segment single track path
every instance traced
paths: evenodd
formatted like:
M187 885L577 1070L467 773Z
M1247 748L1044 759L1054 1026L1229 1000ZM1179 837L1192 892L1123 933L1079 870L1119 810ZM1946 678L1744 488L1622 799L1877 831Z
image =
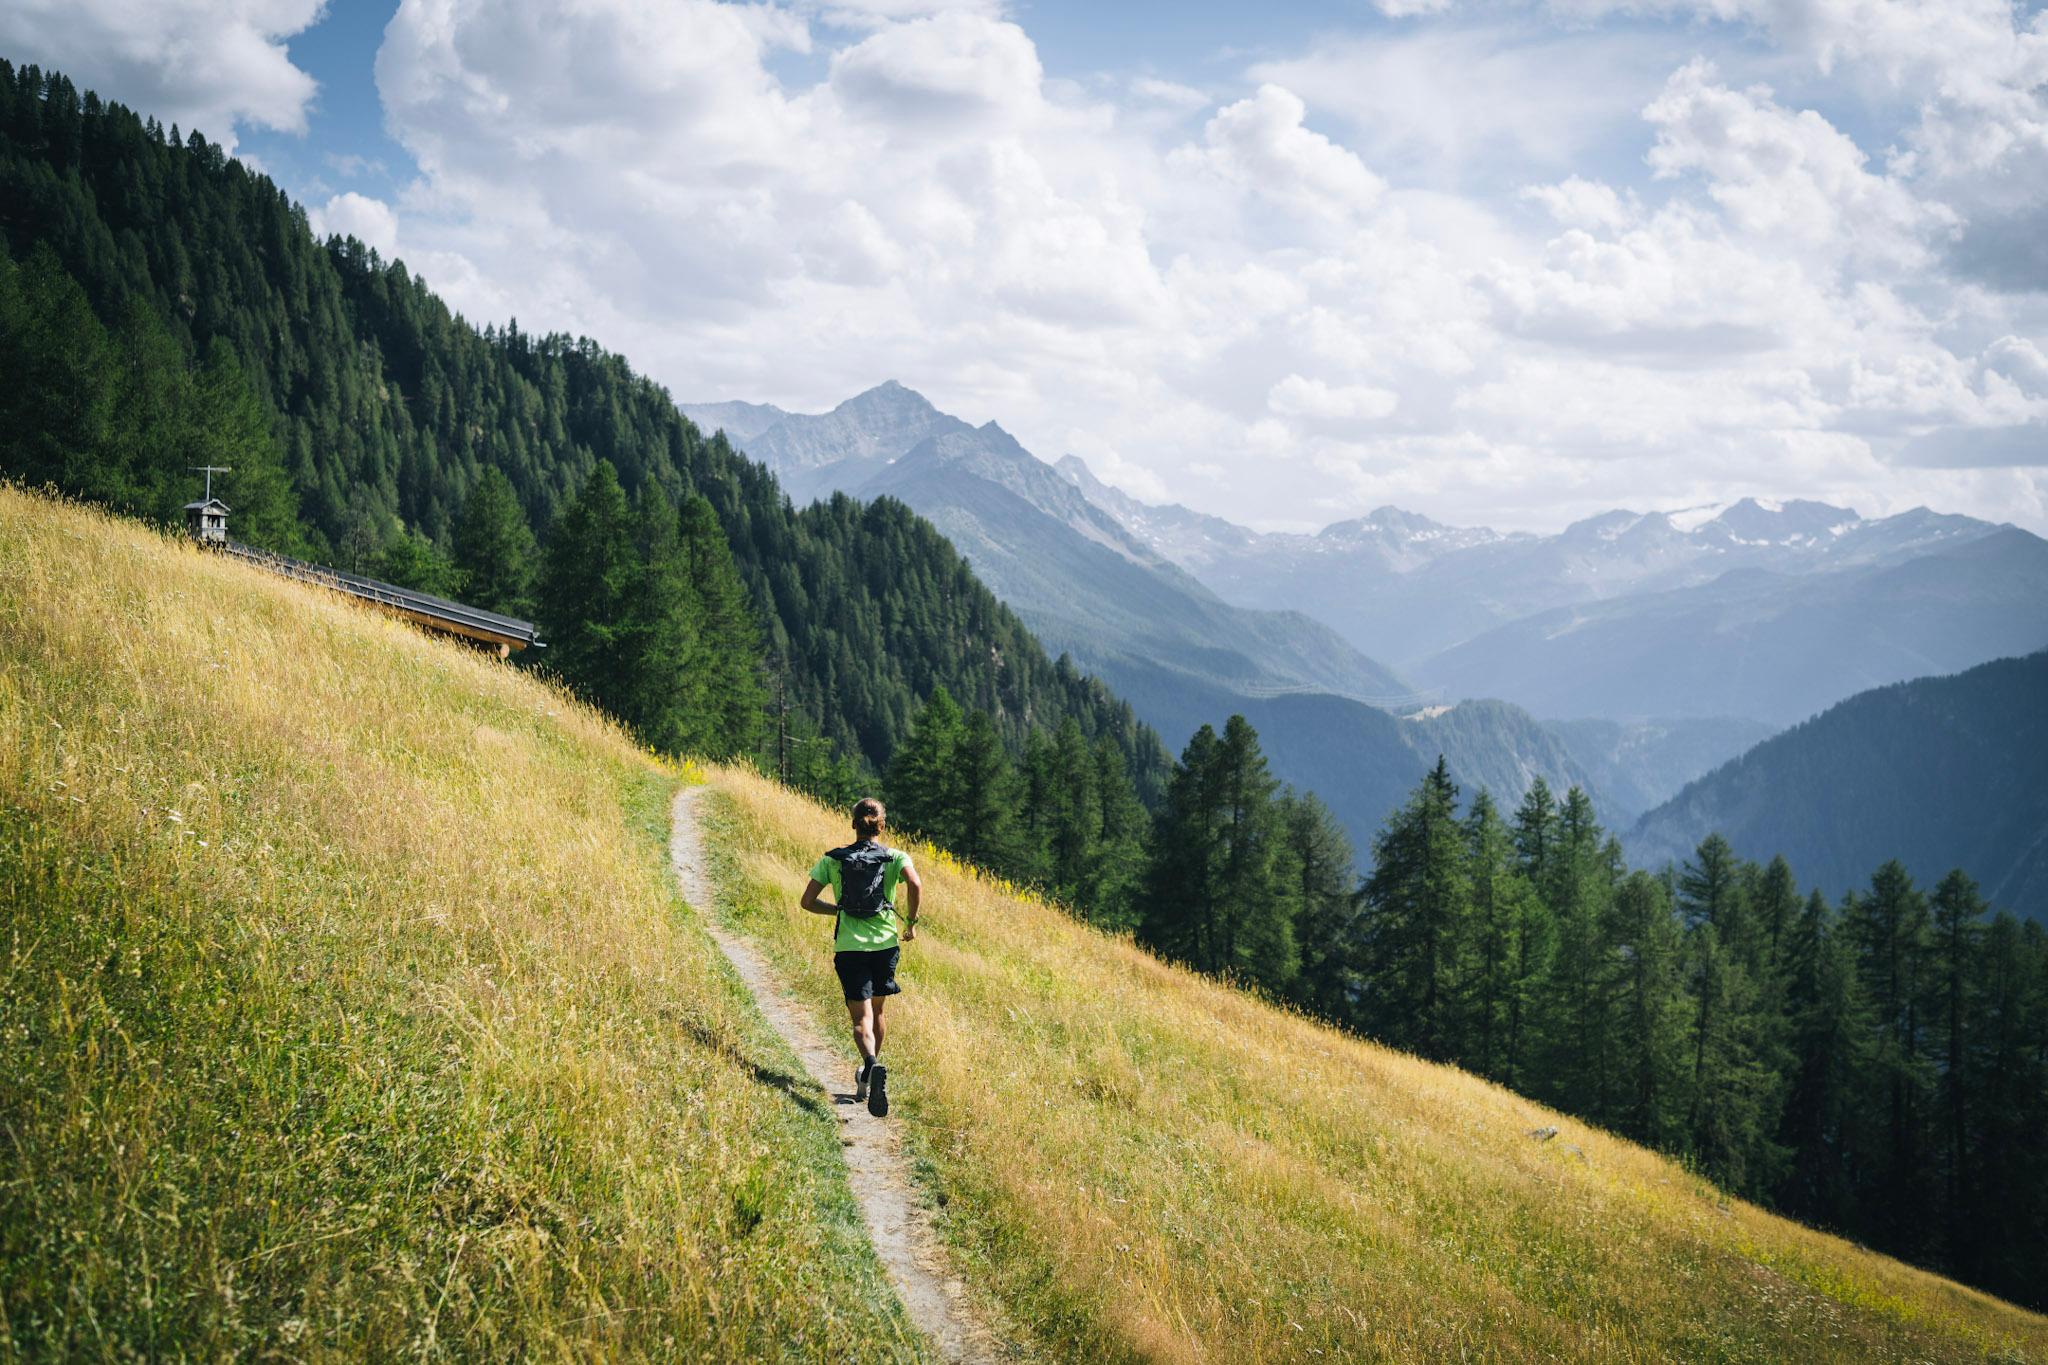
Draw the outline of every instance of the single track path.
M934 1342L944 1359L969 1365L1002 1361L992 1334L969 1304L964 1284L947 1272L944 1251L928 1212L916 1198L907 1159L891 1120L874 1119L852 1098L852 1062L826 1044L787 993L758 949L719 921L696 811L707 787L689 785L678 794L672 810L671 857L685 898L699 913L700 921L736 970L766 1018L834 1103L850 1180L873 1245L912 1322Z

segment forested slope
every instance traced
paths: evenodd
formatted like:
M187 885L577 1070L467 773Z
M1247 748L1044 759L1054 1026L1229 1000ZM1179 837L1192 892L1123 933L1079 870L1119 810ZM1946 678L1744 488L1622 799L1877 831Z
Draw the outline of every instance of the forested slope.
M629 497L651 483L675 501L698 493L710 501L761 616L768 655L802 728L831 740L843 755L878 769L893 751L914 706L938 684L992 716L1009 743L1072 716L1087 735L1113 737L1143 791L1155 791L1165 760L1157 741L1099 684L1053 662L934 529L894 501L791 508L771 474L681 417L668 393L589 340L472 325L450 312L422 280L352 241L315 241L301 207L195 132L183 136L75 89L63 76L0 63L0 232L15 263L0 291L0 351L8 373L37 376L0 396L0 473L85 494L160 520L195 493L186 464L237 463L221 492L236 507L235 534L349 567L370 567L416 538L444 547L486 469L502 471L541 538L600 461L612 463ZM123 388L123 373L168 374L179 357L221 397L178 422L178 432L236 417L237 459L195 460L209 441L134 430L133 414L160 407ZM150 364L104 363L149 353Z
M1863 692L1753 749L1689 785L1678 796L1643 817L1626 841L1632 857L1650 864L1683 857L1707 832L1719 832L1744 856L1764 859L1780 853L1831 897L1856 887L1876 862L1895 857L1922 880L1959 866L1976 879L1990 904L2048 923L2048 652L1987 663L1952 676L1920 679Z

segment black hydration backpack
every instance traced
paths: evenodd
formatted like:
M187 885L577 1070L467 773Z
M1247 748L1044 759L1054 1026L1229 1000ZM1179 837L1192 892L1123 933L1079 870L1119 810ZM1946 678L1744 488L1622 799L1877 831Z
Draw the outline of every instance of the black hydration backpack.
M873 918L885 908L893 909L886 899L884 890L886 869L896 854L893 850L877 842L867 841L832 850L826 855L839 863L841 870L838 908L842 913L859 918Z

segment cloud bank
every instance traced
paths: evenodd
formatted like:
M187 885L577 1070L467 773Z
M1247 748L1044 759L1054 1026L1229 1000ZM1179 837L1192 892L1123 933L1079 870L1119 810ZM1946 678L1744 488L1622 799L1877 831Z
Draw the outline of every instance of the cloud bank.
M1525 9L1406 3L1200 87L1151 72L1051 74L1026 25L995 3L761 4L404 0L387 30L376 73L388 128L418 162L420 178L391 202L343 194L316 208L317 222L395 251L469 315L590 333L690 399L745 397L814 410L892 376L976 422L995 416L1046 458L1076 450L1131 489L1270 525L1313 525L1389 501L1455 520L1547 528L1592 510L1765 495L1826 498L1878 513L1922 502L2048 529L2048 21L1987 0L1563 0ZM305 110L276 41L307 8L250 3L205 8L220 35L256 34L229 116L286 127Z

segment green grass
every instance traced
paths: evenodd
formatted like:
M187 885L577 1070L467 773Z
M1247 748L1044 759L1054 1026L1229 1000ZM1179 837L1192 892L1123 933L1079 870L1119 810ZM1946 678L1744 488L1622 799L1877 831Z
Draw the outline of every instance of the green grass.
M342 602L90 512L0 490L0 1358L923 1358L864 1238L838 1156L838 1127L679 899L665 859L666 804L682 775L646 759L609 723L513 670Z
M926 894L921 938L905 949L906 994L890 1004L891 1094L957 1257L1038 1355L1088 1360L1410 1360L1963 1361L2048 1359L2048 1319L1729 1199L1673 1162L1467 1075L1357 1040L1160 962L1035 900L923 850ZM742 771L717 771L724 847L732 852L733 922L762 943L835 1037L845 1034L821 924L794 905L815 853L844 839L844 818ZM1560 1135L1540 1143L1528 1131L1553 1124Z

